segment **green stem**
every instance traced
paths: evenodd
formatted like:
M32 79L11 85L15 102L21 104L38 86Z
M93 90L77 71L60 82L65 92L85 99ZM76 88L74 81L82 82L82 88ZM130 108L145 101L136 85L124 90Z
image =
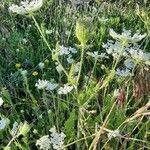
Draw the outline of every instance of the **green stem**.
M24 77L24 82L26 89L26 90L30 97L35 107L36 106L38 105L37 102L37 101L34 97L29 88L29 86L28 82L27 77Z
M112 106L107 116L106 117L106 118L103 123L100 129L95 136L95 137L92 142L88 150L96 150L98 142L102 133L104 129L107 125L109 120L109 118L113 110L116 105L116 102L118 101L115 101Z
M62 70L68 78L68 75L69 77L68 73L62 65L60 61L59 60L58 58L57 60L58 64L61 66Z
M84 59L84 52L85 48L84 45L82 46L81 55L80 65L79 72L77 78L77 85L78 87L80 77L81 75L82 67Z
M121 50L117 59L116 60L116 61L113 67L113 70L115 70L117 65L118 65L119 62L123 52L125 44L123 43Z
M35 24L35 25L40 33L42 37L42 38L49 49L51 51L52 51L50 46L45 37L41 29L40 28L40 27L37 22L34 16L32 14L32 18Z

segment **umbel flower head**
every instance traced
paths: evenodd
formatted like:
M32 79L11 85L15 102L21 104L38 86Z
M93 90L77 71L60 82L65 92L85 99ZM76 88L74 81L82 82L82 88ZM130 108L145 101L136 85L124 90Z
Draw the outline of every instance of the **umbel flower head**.
M120 34L116 33L113 29L110 29L109 33L112 37L113 38L120 42L131 43L135 43L140 41L147 36L145 35L147 34L143 34L143 35L139 33L139 31L132 36L131 31L129 30L125 30L124 28L122 34Z
M35 85L37 88L41 90L41 89L45 89L47 87L48 81L47 80L43 80L39 79L37 83Z
M9 9L11 12L23 15L30 14L38 10L42 7L43 3L43 0L34 0L30 2L28 0L26 1L21 1L20 6L13 4L9 7Z
M80 42L82 44L80 45L85 45L89 39L90 31L91 23L89 18L79 18L76 23L76 36Z

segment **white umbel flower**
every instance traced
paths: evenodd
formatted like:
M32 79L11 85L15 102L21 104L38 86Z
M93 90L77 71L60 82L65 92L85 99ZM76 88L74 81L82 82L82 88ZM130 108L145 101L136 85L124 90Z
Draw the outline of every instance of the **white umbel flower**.
M37 140L36 145L36 146L40 146L38 147L42 150L49 150L51 147L51 142L49 136L50 135L47 135L43 136L39 139Z
M124 28L122 34L120 34L116 33L113 29L110 29L109 33L112 37L118 41L130 43L135 43L141 41L145 36L146 38L146 34L143 34L143 35L138 32L136 33L132 36L131 31L129 30L125 30Z
M45 66L45 64L41 62L38 64L38 65L41 70L43 70Z
M3 100L1 96L0 98L0 106L2 106L4 101Z
M46 80L41 80L39 79L37 83L34 85L39 89L45 89L47 87L48 83L48 81Z
M130 75L130 70L127 68L121 69L117 68L116 73L118 76L126 77Z
M119 130L113 130L115 131L110 131L107 135L110 141L112 138L119 137L121 136L119 132Z
M71 52L69 50L66 46L65 48L62 44L62 46L60 46L59 56L60 54L60 56L67 55Z
M60 150L62 147L64 143L64 140L66 136L63 132L59 133L56 132L56 128L54 127L49 130L51 132L50 137L50 141L53 147L53 149L58 150Z
M74 86L69 86L68 84L64 84L64 86L59 88L58 90L58 94L67 94L72 91L73 87Z
M10 132L13 137L18 134L19 129L19 125L18 122L14 122L13 124L13 128L12 128L11 132Z
M56 67L57 72L60 73L64 70L63 69L61 65L57 63L54 64L58 65Z
M150 61L150 53L146 52L145 52L142 50L135 47L128 49L128 52L131 56L136 62L144 62L146 65L148 61L149 63Z
M101 53L99 56L98 51L93 51L95 52L87 52L87 56L88 55L96 59L101 58L108 58L108 56L106 56L106 53Z
M6 129L5 128L9 123L9 119L7 118L2 118L0 121L0 130Z
M20 6L13 4L9 7L9 9L11 12L23 15L32 13L38 10L42 7L43 3L43 0L34 0L30 2L28 0L26 1L21 1Z
M58 87L58 84L56 84L58 83L48 82L46 89L46 90L51 91L52 91Z

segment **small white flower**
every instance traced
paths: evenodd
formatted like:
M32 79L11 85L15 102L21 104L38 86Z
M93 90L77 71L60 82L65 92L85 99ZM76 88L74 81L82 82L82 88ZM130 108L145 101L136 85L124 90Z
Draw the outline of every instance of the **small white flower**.
M69 47L69 51L72 53L77 53L77 50L75 48Z
M27 73L27 70L24 70L20 69L21 73L22 76L25 77L26 77Z
M130 47L132 48L128 48L127 50L131 57L132 58L137 62L139 63L140 62L144 62L146 65L146 62L150 61L150 53L146 52L145 52L137 47Z
M74 67L74 73L78 73L79 71L80 66L80 62L77 62Z
M37 134L38 132L35 128L33 131L34 134Z
M127 68L131 70L135 67L135 63L130 59L127 59L124 63L126 67Z
M50 34L54 31L50 30L45 30L46 35L47 34Z
M110 131L107 135L110 141L112 138L119 137L121 136L119 132L119 130L113 130L115 131Z
M11 133L12 137L13 137L18 133L19 129L19 124L16 122L14 122L13 125L13 127L10 133Z
M46 90L51 91L57 88L58 86L58 84L57 83L49 82L48 83L46 89Z
M50 137L50 141L53 147L53 149L58 150L60 150L62 147L64 143L64 140L66 136L63 132L59 133L56 132L56 128L54 127L49 130L51 132Z
M87 52L88 55L96 59L101 58L108 58L108 56L106 56L106 53L101 53L99 56L98 51L93 51L95 52Z
M40 62L38 65L41 70L44 69L45 65L44 63Z
M0 106L2 106L4 102L1 96L0 98Z
M13 4L11 4L13 5L9 7L9 9L11 12L23 15L32 13L38 10L42 7L43 3L43 0L34 0L30 2L28 0L26 1L23 2L23 0L20 4L20 6Z
M104 48L105 48L107 53L112 55L114 57L120 56L119 55L122 48L122 44L121 43L117 41L115 42L111 40L108 40L107 43L102 45L103 47Z
M119 94L119 89L115 89L114 92L113 96L116 98Z
M70 31L66 30L65 33L68 37L70 35Z
M22 40L24 44L27 43L27 39L23 38Z
M2 118L0 121L0 130L6 129L5 128L8 123L9 125L9 119L7 118Z
M46 80L40 80L39 78L38 83L35 84L35 86L39 89L45 89L47 87L48 81Z
M16 49L17 54L20 50L18 49Z
M42 150L49 150L51 147L51 142L49 136L50 135L46 135L44 136L43 136L39 139L36 141L36 146L40 146L38 147Z
M74 58L73 60L72 55L69 55L67 59L67 61L70 65L71 64L74 62Z
M50 108L47 112L49 113L47 114L51 114L52 112L52 110Z
M140 41L147 36L146 35L146 34L141 35L139 32L135 33L132 37L131 32L130 30L125 30L124 28L122 34L120 34L116 33L113 29L110 29L109 34L115 39L122 42L133 43L135 43Z
M28 28L31 28L33 26L30 24L29 23Z
M108 19L103 16L104 17L99 18L101 17L98 17L98 20L103 23L105 24L108 20Z
M87 56L88 55L96 59L99 57L98 52L99 51L96 51L92 52L87 52Z
M73 87L74 86L69 86L68 84L64 84L64 86L59 88L58 90L58 94L67 94L72 91Z
M65 48L62 44L62 46L60 46L59 56L60 54L60 56L67 55L71 52L69 50L66 46Z
M59 73L61 73L63 70L61 66L62 65L58 65L57 64L56 69L58 72Z
M126 68L124 69L119 69L119 67L116 71L116 74L123 77L126 77L130 75L130 70Z

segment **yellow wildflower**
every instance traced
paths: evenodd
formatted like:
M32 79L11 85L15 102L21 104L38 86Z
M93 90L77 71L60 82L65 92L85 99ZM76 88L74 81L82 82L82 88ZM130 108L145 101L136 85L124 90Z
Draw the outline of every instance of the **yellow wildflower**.
M21 64L20 63L16 63L15 66L18 70L21 66Z
M32 74L33 76L37 76L39 74L37 73L39 72L36 71L32 72Z

